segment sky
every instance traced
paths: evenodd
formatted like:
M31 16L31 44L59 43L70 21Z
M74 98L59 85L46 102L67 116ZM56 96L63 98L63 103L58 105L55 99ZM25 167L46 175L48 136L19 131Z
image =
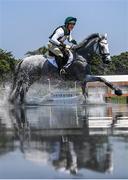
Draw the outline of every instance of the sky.
M17 58L23 58L26 52L37 49L42 46L47 45L49 37L55 28L64 24L65 17L72 16L77 17L78 21L71 35L79 42L86 38L89 34L94 33L108 33L108 39L109 47L111 55L117 55L123 52L128 51L128 0L0 0L0 48L5 49L3 50L11 51L13 55Z

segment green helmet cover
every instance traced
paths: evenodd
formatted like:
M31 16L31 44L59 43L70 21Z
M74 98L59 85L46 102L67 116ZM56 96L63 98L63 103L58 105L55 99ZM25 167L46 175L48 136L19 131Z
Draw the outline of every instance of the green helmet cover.
M67 17L65 20L65 24L74 23L75 24L77 20L77 18L73 17Z

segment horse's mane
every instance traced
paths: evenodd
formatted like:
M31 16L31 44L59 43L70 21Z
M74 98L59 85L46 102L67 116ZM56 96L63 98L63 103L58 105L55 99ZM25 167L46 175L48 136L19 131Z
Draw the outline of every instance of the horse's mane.
M99 33L94 33L88 36L81 42L77 45L76 45L74 49L76 50L82 47L82 46L86 46L88 43L89 42L93 39L96 38L100 37Z

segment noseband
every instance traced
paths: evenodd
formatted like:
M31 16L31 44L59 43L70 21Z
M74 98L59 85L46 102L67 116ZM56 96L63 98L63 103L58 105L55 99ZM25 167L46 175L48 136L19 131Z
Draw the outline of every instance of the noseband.
M99 39L97 44L97 48L96 48L97 50L99 46L99 52L102 57L105 58L105 57L110 55L110 53L106 53L102 52L101 45L100 46L101 40L102 39ZM102 42L102 44L106 44L108 43Z

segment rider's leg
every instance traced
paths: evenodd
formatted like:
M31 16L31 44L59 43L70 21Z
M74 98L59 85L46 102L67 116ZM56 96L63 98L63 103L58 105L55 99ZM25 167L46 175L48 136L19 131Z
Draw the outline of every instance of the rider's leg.
M62 67L63 61L63 57L61 56L56 56L55 58L58 66L58 69L59 73Z
M63 57L63 53L61 51L58 46L54 45L51 43L48 45L48 49L50 53L48 54L53 56L50 58L53 58L54 57L58 66L58 68L59 72L62 66Z
M69 50L68 49L69 55L68 62L67 63L64 67L64 68L68 68L71 64L73 60L73 55L71 51Z
M59 48L58 46L54 45L51 43L48 45L48 49L53 55L62 57L63 59L63 54Z
M68 49L69 54L68 63L67 61L66 66L65 64L61 70L60 69L60 74L66 74L67 72L66 71L68 68L72 63L73 59L73 55L71 51L69 50Z

